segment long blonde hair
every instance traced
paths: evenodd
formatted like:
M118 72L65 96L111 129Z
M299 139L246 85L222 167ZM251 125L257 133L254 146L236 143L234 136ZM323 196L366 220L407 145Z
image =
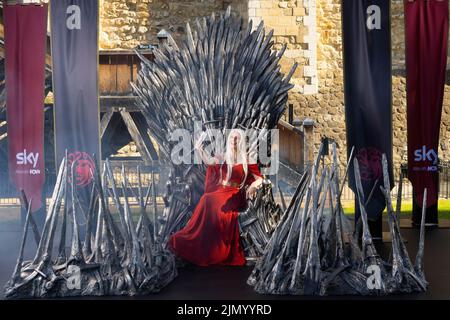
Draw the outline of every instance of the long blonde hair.
M237 148L237 155L235 164L242 164L244 172L244 178L240 185L240 189L244 186L248 173L248 164L246 142L246 136L241 129L232 129L229 133L227 137L226 147L225 151L224 160L227 166L227 171L225 179L225 183L228 183L231 178L233 166L233 151L232 146L230 142L230 138L233 134L237 133L239 136L239 140ZM224 163L222 163L220 171L220 184L222 181L222 167Z

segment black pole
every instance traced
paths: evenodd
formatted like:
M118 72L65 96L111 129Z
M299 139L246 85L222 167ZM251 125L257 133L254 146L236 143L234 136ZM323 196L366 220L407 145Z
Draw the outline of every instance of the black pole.
M43 226L45 222L46 214L46 205L45 186L41 195L42 207L32 214L34 223L36 223L38 230L42 230ZM29 204L29 200L27 199L23 190L20 190L19 198L20 202L21 225L24 227L27 214Z
M293 123L294 115L294 111L293 104L289 104L288 107L288 123L292 125Z
M437 204L427 207L425 213L425 224L428 226L437 226L438 224L438 202L435 203ZM419 227L421 223L422 209L422 204L419 204L416 199L415 195L416 191L413 187L413 202L412 223L413 225Z
M376 220L368 220L369 231L370 231L373 240L376 241L382 241L383 237L383 236L383 235L382 212ZM360 210L357 199L355 199L355 226L361 215Z

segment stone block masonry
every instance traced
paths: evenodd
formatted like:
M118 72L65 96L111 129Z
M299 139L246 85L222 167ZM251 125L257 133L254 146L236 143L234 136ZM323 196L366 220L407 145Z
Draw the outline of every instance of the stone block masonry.
M256 26L263 20L267 30L274 29L274 35L275 47L278 51L283 45L287 45L286 53L280 63L282 72L287 73L294 63L298 63L299 67L293 77L292 82L295 86L293 92L310 94L317 93L318 89L316 62L317 52L316 13L315 0L293 0L287 1L281 0L250 0L248 3L248 17Z
M114 0L100 0L100 48L106 50L117 50L132 49L141 44L157 43L156 34L162 29L166 29L178 41L185 33L185 26L187 22L192 22L198 17L210 16L212 12L224 11L230 4L233 10L243 12L243 17L247 22L247 1L231 0Z

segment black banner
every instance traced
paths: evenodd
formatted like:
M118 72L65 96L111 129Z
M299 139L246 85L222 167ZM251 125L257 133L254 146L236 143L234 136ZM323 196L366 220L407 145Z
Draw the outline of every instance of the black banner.
M358 159L361 172L361 177L366 199L367 200L373 188L373 195L367 206L369 219L377 220L385 207L385 201L379 187L383 185L381 155L386 154L389 165L391 186L394 185L392 169L392 124L391 101L391 51L390 28L390 1L380 0L343 0L342 5L344 67L345 106L347 137L347 152L349 157L352 147L354 147L354 156ZM355 183L352 164L349 171L350 187L355 191Z
M93 154L100 160L99 125L98 70L98 0L52 0L51 5L51 21L53 72L55 135L56 160L58 165L64 156L67 148L69 165L75 161L76 184L80 191L88 191L92 181L91 171L95 165ZM90 192L80 192L85 195Z

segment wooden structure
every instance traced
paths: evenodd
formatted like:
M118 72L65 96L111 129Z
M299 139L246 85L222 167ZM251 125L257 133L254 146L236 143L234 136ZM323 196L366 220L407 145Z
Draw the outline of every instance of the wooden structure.
M311 143L313 140L313 127L309 125L297 124L290 119L290 123L284 120L280 120L277 127L279 131L279 168L277 181L281 180L291 186L296 186L302 173L308 165L312 163L313 159L313 149Z
M283 120L281 120L278 125L279 135L279 140L280 146L284 146L279 150L280 156L280 161L284 163L294 170L299 172L303 171L305 160L305 156L303 152L304 146L304 132L300 128L293 125Z
M131 141L134 141L143 161L147 165L158 159L157 149L153 144L148 133L149 129L144 118L134 105L135 100L130 83L134 81L139 70L140 60L138 56L132 51L101 51L99 59L99 83L101 116L100 131L102 142L102 147L103 159L115 154L119 148L127 144ZM151 51L146 51L141 53L148 58L152 58Z

